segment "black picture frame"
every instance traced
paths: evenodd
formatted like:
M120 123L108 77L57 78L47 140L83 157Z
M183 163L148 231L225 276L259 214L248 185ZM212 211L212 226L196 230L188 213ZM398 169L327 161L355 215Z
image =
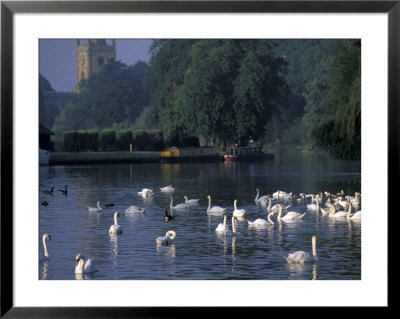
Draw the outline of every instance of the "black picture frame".
M13 17L15 13L124 13L128 12L145 13L221 13L225 12L252 13L264 12L273 13L388 13L388 158L388 210L394 210L394 200L399 184L399 128L398 124L399 114L400 82L399 78L400 68L400 1L280 1L273 1L1 1L1 184L0 188L1 202L1 317L8 318L131 318L136 317L167 318L190 317L194 314L201 315L208 313L217 315L234 313L236 309L204 308L193 310L186 307L172 307L154 308L138 307L134 308L128 307L113 308L109 307L13 307L13 244L11 240L13 231L13 83ZM300 307L298 315L306 315L309 309ZM390 310L390 297L387 306L380 309ZM337 312L339 308L334 308L330 314ZM262 307L251 310L262 311ZM387 241L390 249L389 235Z

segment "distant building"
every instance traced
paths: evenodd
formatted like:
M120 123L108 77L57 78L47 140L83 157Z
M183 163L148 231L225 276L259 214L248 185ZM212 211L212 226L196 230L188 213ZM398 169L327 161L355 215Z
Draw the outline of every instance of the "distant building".
M112 44L108 45L104 39L87 39L85 43L81 45L80 40L77 40L76 57L76 82L73 91L79 93L79 83L83 80L87 80L91 74L98 72L102 65L106 64L110 60L116 60L116 51L115 40L112 40Z

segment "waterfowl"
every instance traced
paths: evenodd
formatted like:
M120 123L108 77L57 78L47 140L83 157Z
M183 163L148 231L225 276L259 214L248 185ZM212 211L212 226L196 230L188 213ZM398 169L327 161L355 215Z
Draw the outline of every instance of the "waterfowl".
M246 215L246 210L244 209L238 209L237 206L237 199L235 199L234 202L234 207L233 216L238 217L244 217L245 213Z
M174 206L173 205L173 198L174 197L170 196L171 201L170 204L170 209L180 210L181 209L187 209L188 207L189 206L185 203L181 203Z
M212 214L222 214L228 209L219 206L215 206L211 207L211 196L209 195L207 196L209 204L208 202L208 204L207 213Z
M275 214L275 212L270 212L267 217L267 220L259 218L258 218L252 222L248 220L247 221L249 226L264 226L270 224L274 224L274 223L271 218L271 216Z
M316 235L312 235L312 257L308 252L302 251L298 251L291 253L286 257L284 257L288 263L300 263L302 264L307 262L316 261L318 260L316 246Z
M44 201L40 204L43 206L48 206L48 202L46 201Z
M98 212L102 211L102 207L100 205L100 201L97 201L97 207L88 207L88 211L91 212Z
M44 253L45 257L49 257L49 255L47 247L46 240L52 240L51 235L50 235L46 233L45 233L42 238Z
M319 195L317 194L315 198L316 204L312 203L313 204L308 204L307 207L308 210L312 210L317 212L318 213L320 209L319 204Z
M171 193L175 191L175 188L171 186L173 185L167 185L169 186L161 187L160 186L160 191L163 192Z
M142 208L132 205L133 206L129 206L125 211L126 214L130 214L143 213L146 211L146 208Z
M57 191L60 193L66 195L68 194L68 188L67 190L68 185L65 185L65 186L64 190L60 189Z
M333 204L332 206L333 208L330 214L329 215L330 218L349 218L351 214L352 206L351 204L348 204L348 211L340 211L336 212L336 208Z
M185 194L184 198L185 200L185 204L189 206L198 205L199 203L198 204L199 199L188 199L188 198Z
M164 221L167 222L175 218L175 216L174 216L170 214L169 214L167 210L165 210L165 214Z
M279 206L281 206L283 210L287 210L292 204L285 206L280 205L282 204L277 204L273 206L272 205L271 199L269 195L268 196L268 205L267 210L270 211L278 212L279 210Z
M114 215L114 224L110 226L109 233L115 235L113 234L118 234L122 233L122 226L120 225L118 225L117 217L121 216L120 215L119 212L115 212Z
M143 187L142 191L140 191L137 193L143 197L147 197L155 195L154 194L152 189L144 188Z
M52 195L55 187L52 187L51 190L47 190L43 191L43 193L48 195Z
M220 223L215 230L218 234L223 235L229 234L231 231L228 229L227 224L227 217L225 211L223 214L224 220L223 218L223 223ZM235 233L236 233L236 227L235 222L237 218L234 216L232 216L232 232Z
M162 244L168 245L173 241L176 236L176 232L172 230L169 230L166 234L165 236L160 236L156 238L156 243L159 245L164 245Z
M260 193L259 189L256 189L256 193L255 202L257 204L262 204L262 203L267 201L268 197L268 195L265 195L261 197L259 197L259 193Z
M362 214L361 216L361 211L362 210L358 211L349 217L351 220L361 220Z
M81 254L77 254L76 256L76 260L75 273L78 274L88 274L93 273L97 271L95 265L94 259L93 258L89 258L85 260L85 257Z
M279 213L277 217L278 220L297 220L303 218L306 213L302 214L301 214L297 212L291 211L286 214L282 217L282 205L279 204Z

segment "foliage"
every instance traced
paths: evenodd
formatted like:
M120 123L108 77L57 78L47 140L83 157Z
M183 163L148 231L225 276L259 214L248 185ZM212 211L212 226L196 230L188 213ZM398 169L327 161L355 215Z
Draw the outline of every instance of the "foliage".
M124 129L117 132L117 140L118 146L120 150L129 150L129 145L132 144L133 144L133 137L132 130L128 129Z
M101 130L108 127L112 127L114 123L126 123L125 126L132 125L145 106L149 105L150 99L150 95L147 83L150 73L149 66L143 62L139 62L132 66L128 66L120 62L110 61L106 64L104 64L98 72L91 75L89 79L81 82L80 87L81 92L79 101L66 107L57 118L54 125L53 130L57 132L61 132L71 129L89 129L94 128Z
M103 151L107 151L114 150L116 145L116 135L114 130L110 129L103 129L99 134L99 145L101 150Z
M279 107L287 106L286 94L286 86L282 76L286 71L286 64L284 60L274 55L272 42L267 40L165 40L154 44L157 49L151 60L152 71L155 77L153 85L153 112L158 114L157 118L165 133L167 140L175 140L187 135L203 136L221 140L224 143L236 142L245 143L251 138L262 138L265 131L265 126Z
M312 133L315 140L316 146L328 151L339 158L350 159L361 159L361 40L353 40L348 45L341 49L334 61L334 65L332 77L332 83L324 104L325 118L323 122L316 125Z
M71 130L69 131L65 131L63 135L64 149L67 152L78 151L78 142L77 133L75 130Z

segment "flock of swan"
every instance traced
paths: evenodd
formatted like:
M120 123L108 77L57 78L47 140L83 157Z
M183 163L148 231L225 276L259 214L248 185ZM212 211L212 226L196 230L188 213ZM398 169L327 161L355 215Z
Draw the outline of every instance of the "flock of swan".
M274 225L273 216L277 214L276 221L280 222L289 221L300 220L308 213L320 213L334 219L344 219L357 221L361 221L361 210L359 210L361 203L361 194L357 191L354 196L345 196L344 192L333 194L327 192L323 192L315 194L308 194L302 193L296 196L291 193L284 192L279 190L271 195L268 194L260 197L260 191L256 188L255 204L263 206L268 210L267 219L259 218L251 221L246 218L246 209L238 208L237 199L234 199L233 204L234 209L232 213L230 229L227 223L227 214L228 207L214 206L211 205L211 196L207 195L208 205L206 212L211 215L221 216L224 219L218 225L215 230L216 234L221 235L236 235L236 222L239 220L247 221L249 227L258 227ZM305 263L318 260L316 244L317 240L316 235L313 235L311 239L312 248L311 253L304 251L296 251L283 258L289 263ZM165 187L159 188L161 192L169 194L170 200L170 211L186 210L192 206L199 205L199 199L189 199L186 195L184 196L185 202L173 205L173 198L172 194L176 190L170 185ZM75 270L75 274L89 274L97 271L93 257L85 259L84 255L79 253L75 258L76 263ZM157 236L155 240L158 245L168 245L173 242L177 233L173 230L168 230L164 236ZM114 223L109 227L109 235L117 235L123 233L123 228L118 223L119 212L114 212ZM147 209L136 206L129 206L125 211L126 214L141 214ZM45 258L49 258L49 253L46 241L52 239L51 235L46 233L42 238L44 253ZM155 195L152 189L145 188L137 194L143 197L150 197ZM306 210L302 212L289 210L293 204L306 204ZM96 207L88 207L88 212L101 212L102 208L98 200ZM173 220L175 216L166 210L164 220L166 222ZM278 201L276 205L272 205L272 201ZM67 185L64 190L67 191ZM54 187L50 190L53 192Z

